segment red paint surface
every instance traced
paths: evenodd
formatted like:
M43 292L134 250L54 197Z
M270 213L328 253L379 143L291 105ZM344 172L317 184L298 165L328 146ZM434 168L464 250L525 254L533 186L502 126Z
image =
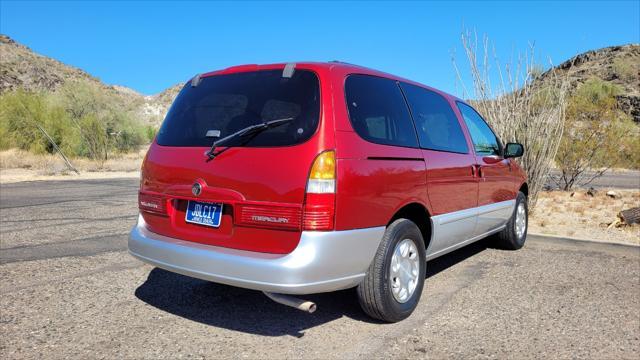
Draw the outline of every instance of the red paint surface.
M344 79L353 73L381 76L423 86L417 83L365 68L338 63L297 63L295 68L315 71L321 82L321 114L317 132L306 142L295 146L262 148L254 147L231 148L212 161L205 163L207 147L164 147L153 143L143 164L141 192L163 196L167 202L167 216L141 212L150 230L163 235L217 246L271 253L289 253L297 246L303 224L317 218L330 228L342 230L386 225L398 209L410 203L422 204L430 214L435 215L514 198L516 190L526 178L514 161L500 159L492 164L472 154L458 154L374 144L363 140L353 131L348 117L344 93ZM331 221L310 212L305 218L305 187L313 160L320 152L335 148L337 161L337 179L333 227ZM185 223L186 200L192 199L191 186L196 180L203 184L203 190L196 200L223 203L223 214L220 228L215 228ZM240 210L243 206L262 215L269 215L269 208L275 214L291 218L289 227L258 227ZM269 65L245 65L204 74L208 76L237 72L284 68L284 64ZM471 171L473 165L480 165L484 179ZM473 149L463 121L460 121L469 142L469 149ZM453 103L455 98L438 91Z

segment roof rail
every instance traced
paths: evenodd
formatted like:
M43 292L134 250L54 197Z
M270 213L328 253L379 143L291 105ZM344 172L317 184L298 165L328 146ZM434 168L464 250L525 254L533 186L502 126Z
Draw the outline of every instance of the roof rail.
M360 66L358 65L338 60L333 60L328 62L332 63L336 63L349 65L356 66Z
M283 70L282 77L285 78L291 78L293 75L295 71L295 68L296 64L294 63L287 63L284 68Z
M200 82L201 78L201 74L199 73L198 72L191 80L191 86L194 87L198 86L198 85Z

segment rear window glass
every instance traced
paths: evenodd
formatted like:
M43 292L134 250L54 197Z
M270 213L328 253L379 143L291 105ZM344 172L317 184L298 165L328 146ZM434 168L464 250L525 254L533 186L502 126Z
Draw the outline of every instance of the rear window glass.
M350 120L355 131L364 139L375 143L408 147L418 147L415 130L407 107L400 89L395 81L379 77L364 75L351 75L346 79L345 90Z
M296 70L291 78L282 78L282 70L270 70L203 77L197 87L192 87L190 82L186 84L172 105L158 133L157 141L160 146L211 146L214 141L252 125L284 118L293 118L293 120L254 135L236 138L225 143L225 146L284 146L298 144L308 139L315 133L319 120L320 105L319 82L317 77L312 71Z

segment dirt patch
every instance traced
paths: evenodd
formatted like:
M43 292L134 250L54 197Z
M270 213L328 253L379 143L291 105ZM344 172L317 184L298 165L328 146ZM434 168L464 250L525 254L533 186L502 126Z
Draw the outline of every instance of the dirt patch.
M598 239L604 241L640 244L640 225L626 226L608 228L610 224L616 220L616 215L623 209L640 206L640 190L612 190L617 196L614 198L606 195L608 190L599 190L592 196L587 194L587 190L578 190L574 192L554 191L542 192L539 197L538 203L530 218L529 230L531 233L562 236L585 239Z
M58 180L102 179L117 178L139 178L141 172L137 171L106 171L82 172L78 175L72 172L64 172L59 174L45 175L39 173L39 171L27 169L2 169L0 172L0 184L6 184L27 181Z
M125 154L118 154L105 161L97 161L84 158L71 159L72 164L80 171L79 175L69 169L58 155L53 154L36 154L16 149L0 151L0 183L11 183L23 181L46 180L61 180L111 178L122 177L138 177L142 161L148 148L144 147L137 152Z

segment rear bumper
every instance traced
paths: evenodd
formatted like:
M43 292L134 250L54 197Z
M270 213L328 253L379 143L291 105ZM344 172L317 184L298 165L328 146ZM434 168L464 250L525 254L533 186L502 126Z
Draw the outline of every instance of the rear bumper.
M298 246L289 254L271 254L231 249L185 241L156 234L146 229L143 218L139 217L138 223L131 231L128 244L130 253L140 260L166 270L197 278L244 288L288 294L304 294L326 292L349 288L357 285L362 279L376 252L384 232L384 227L379 227L344 231L316 232L303 231Z

